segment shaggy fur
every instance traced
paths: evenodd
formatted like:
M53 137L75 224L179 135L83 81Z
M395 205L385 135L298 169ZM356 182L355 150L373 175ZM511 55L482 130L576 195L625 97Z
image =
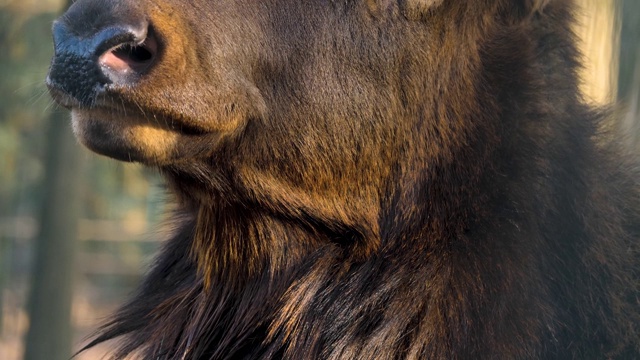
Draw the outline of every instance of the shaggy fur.
M56 53L48 82L57 101L73 109L74 132L85 145L108 156L145 163L162 171L182 208L173 221L176 228L137 294L105 325L91 345L121 337L117 360L133 353L144 359L627 359L640 358L639 250L640 202L635 164L602 129L606 116L584 106L578 93L576 73L579 63L571 28L573 5L570 0L267 0L261 1L155 0L79 0L56 25ZM73 82L82 75L68 44L95 38L98 31L115 26L144 27L146 40L130 35L134 46L149 46L152 58L147 68L128 58L131 72ZM83 67L109 48L101 48Z

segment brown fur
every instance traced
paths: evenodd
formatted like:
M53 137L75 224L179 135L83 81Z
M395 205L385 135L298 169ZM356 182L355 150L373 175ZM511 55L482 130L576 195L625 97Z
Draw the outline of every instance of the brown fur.
M570 0L375 0L331 1L79 0L59 23L86 37L105 27L147 19L159 49L152 66L126 86L106 85L100 90L68 88L56 73L65 68L61 43L53 62L50 85L57 100L73 109L74 130L83 143L102 154L155 166L165 175L182 208L175 220L177 228L137 295L102 329L93 344L123 336L116 359L135 353L146 359L417 359L591 359L640 357L638 252L639 200L634 163L600 131L604 116L583 105L577 91L578 58L571 29L573 5Z

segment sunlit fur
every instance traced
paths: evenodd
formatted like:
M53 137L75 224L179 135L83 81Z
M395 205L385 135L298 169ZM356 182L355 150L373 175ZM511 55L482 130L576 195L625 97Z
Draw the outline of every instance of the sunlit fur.
M123 108L109 112L100 103L82 112L110 130L81 137L88 123L78 118L76 131L85 144L108 143L112 156L128 150L130 158L160 169L182 208L173 220L176 228L137 294L102 329L90 346L120 336L121 346L113 358L134 354L144 359L640 359L638 234L640 230L638 186L633 158L616 147L614 137L602 131L606 116L584 106L578 93L576 73L579 62L571 29L573 2L568 0L258 0L79 0L64 20L82 31L135 14L148 18L159 39L159 62L138 83L110 90L104 97ZM130 131L131 122L117 120L123 114L160 127L164 131Z

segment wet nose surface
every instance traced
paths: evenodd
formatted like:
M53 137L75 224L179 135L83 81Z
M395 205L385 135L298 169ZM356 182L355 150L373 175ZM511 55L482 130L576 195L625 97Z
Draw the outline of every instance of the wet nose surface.
M157 43L154 37L150 34L148 21L143 20L132 24L102 24L101 28L93 28L91 32L85 31L79 32L73 24L84 20L67 16L54 23L53 32L55 52L47 79L47 84L53 93L71 98L81 106L90 107L94 105L96 97L109 84L134 84L153 62L157 51Z

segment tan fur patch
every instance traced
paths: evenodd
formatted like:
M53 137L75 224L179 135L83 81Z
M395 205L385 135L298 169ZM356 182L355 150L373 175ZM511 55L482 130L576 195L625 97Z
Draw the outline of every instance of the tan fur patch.
M444 0L405 0L405 16L411 19L419 19L427 13L431 9L442 4Z

